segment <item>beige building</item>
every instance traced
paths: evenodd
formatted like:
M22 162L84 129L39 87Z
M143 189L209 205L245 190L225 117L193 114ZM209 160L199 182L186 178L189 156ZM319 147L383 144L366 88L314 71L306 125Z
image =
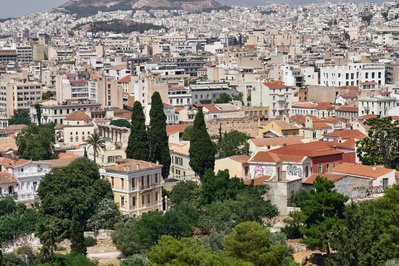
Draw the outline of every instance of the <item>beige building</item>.
M111 184L114 195L114 200L123 216L136 217L142 215L143 213L162 210L162 165L144 161L128 159L119 161L114 165L100 169L101 176L109 181Z
M227 169L229 171L230 177L235 177L239 178L244 179L249 177L249 170L248 161L251 157L247 155L237 155L235 156L228 157L221 159L219 159L215 161L215 168L214 170L216 174L218 171L222 171Z
M93 123L91 118L85 112L81 110L82 111L77 111L73 112L66 117L64 121L63 128L63 134L58 136L62 137L64 144L70 146L83 144L88 136L94 133L95 127Z

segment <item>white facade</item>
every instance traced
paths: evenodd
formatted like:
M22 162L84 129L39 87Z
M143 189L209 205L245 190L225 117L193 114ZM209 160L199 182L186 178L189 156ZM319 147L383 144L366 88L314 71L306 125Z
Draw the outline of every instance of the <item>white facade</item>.
M362 82L375 82L381 85L385 85L385 66L382 64L371 64L351 63L351 64L339 66L320 67L320 85L327 86L358 86Z
M378 96L376 96L372 98L365 97L359 98L358 102L359 112L359 116L367 115L369 114L373 114L378 115L383 117L388 115L390 110L396 107L396 98L390 97Z
M291 107L291 103L298 101L295 95L296 90L295 87L290 87L274 82L268 83L261 83L263 84L255 83L253 84L251 92L251 106L260 106L269 107L268 114L268 118L277 118L278 116L282 116L286 113L290 113Z

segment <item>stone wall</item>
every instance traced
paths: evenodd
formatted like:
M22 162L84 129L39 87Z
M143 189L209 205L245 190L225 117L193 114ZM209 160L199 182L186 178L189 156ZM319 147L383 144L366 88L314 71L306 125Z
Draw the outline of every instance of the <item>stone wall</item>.
M222 129L223 134L225 131L228 132L235 130L246 133L252 137L256 137L258 133L258 119L252 118L234 118L230 119L220 119L210 120L206 122L208 133L212 136L214 135L218 137L219 133L220 124ZM262 127L268 123L265 121L261 121L260 124Z

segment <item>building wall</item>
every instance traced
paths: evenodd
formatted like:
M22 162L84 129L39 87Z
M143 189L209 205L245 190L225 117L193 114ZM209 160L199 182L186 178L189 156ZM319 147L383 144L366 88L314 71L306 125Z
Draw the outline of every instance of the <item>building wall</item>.
M324 173L332 169L334 166L339 164L343 162L343 155L341 154L337 154L339 155L328 155L324 156L316 157L311 158L312 162L312 172L315 173ZM322 172L319 171L319 165L322 166Z
M247 166L243 166L243 164L239 162L233 160L229 158L225 158L221 159L215 160L215 167L214 171L217 175L218 171L229 170L230 177L233 177L244 178L248 176L244 173L247 167L247 174L249 174L249 167Z

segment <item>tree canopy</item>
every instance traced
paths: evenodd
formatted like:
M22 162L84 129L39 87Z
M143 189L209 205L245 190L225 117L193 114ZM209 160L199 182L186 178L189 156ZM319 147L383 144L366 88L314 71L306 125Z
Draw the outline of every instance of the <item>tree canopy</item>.
M54 129L54 124L39 125L31 124L26 128L24 128L21 132L16 138L16 143L18 147L18 153L20 157L25 159L32 160L46 160L55 158L54 151L55 136Z
M110 124L110 125L120 127L131 128L131 124L127 120L123 119L115 119L117 120L112 120Z
M149 160L149 143L145 121L145 117L141 103L138 101L136 101L133 106L132 115L132 119L130 127L131 128L131 132L129 136L128 147L127 145L126 154L127 158L131 159L144 160Z
M221 93L223 94L220 94L218 98L215 101L216 104L228 103L232 101L232 99L230 95L226 93Z
M11 125L17 125L22 124L29 125L31 124L31 120L29 110L25 109L17 109L15 110L14 111L14 115L8 120L8 124Z
M72 242L72 250L81 253L85 253L85 248L81 246L84 241L83 233L89 219L96 213L96 209L98 205L104 198L112 199L113 195L109 181L100 179L99 170L97 164L86 158L81 158L74 161L62 171L56 170L45 175L40 184L38 191L41 201L43 212L47 216L56 218L59 222L60 232L65 233L65 237L70 237Z
M217 146L217 154L219 158L223 158L228 157L235 155L238 155L249 154L249 146L248 139L250 139L250 136L242 132L235 130L234 130L227 133L228 132L225 133L220 137L219 138Z
M190 166L202 179L207 169L214 169L216 151L213 143L207 131L205 123L204 116L201 108L199 110L195 117L193 128L191 132L190 145L189 151L190 157Z
M386 117L382 118L378 117L376 118L369 119L365 122L370 128L368 131L368 136L357 143L357 153L362 163L368 165L382 164L391 168L396 168L399 161L399 123L392 121L391 117Z

